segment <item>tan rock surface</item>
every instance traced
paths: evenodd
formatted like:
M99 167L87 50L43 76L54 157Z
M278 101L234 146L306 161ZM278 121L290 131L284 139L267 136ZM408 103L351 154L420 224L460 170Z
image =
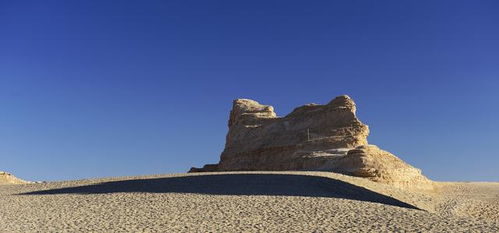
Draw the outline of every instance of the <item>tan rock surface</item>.
M27 183L29 182L20 179L16 177L11 174L6 172L0 171L0 185L15 184L22 184Z
M422 175L420 170L409 165L396 156L373 145L367 145L365 146L360 146L354 149L348 151L347 155L335 162L333 170L347 174L367 178L373 181L378 182L391 184L403 188L412 188L416 184L418 185L413 188L424 189L433 189L432 182Z
M272 106L260 104L254 100L244 99L234 100L228 123L229 129L226 139L225 147L218 164L210 164L200 168L191 168L190 172L237 171L251 171L264 170L271 171L294 170L325 171L333 171L356 176L364 177L377 182L388 183L402 187L416 187L424 189L431 188L431 182L422 175L421 171L407 164L395 156L372 145L368 145L367 138L369 134L369 128L356 117L356 105L350 97L343 95L335 98L326 105L310 104L296 108L289 114L283 117L277 117Z

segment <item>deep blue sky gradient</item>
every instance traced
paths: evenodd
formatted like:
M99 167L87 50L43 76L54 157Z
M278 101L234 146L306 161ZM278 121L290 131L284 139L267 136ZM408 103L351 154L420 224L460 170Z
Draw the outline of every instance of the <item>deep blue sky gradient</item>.
M30 180L62 180L94 177L183 172L194 166L217 162L224 145L228 116L233 98L249 98L274 106L279 115L284 116L297 106L311 102L326 103L337 95L348 94L357 102L359 118L371 127L370 142L394 153L435 180L472 180L499 181L499 3L495 1L183 1L4 1L0 2L0 168Z

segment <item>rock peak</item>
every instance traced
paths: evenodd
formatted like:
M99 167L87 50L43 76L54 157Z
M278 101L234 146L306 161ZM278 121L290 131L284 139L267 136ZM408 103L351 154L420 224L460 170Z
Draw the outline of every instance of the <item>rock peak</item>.
M354 113L356 112L356 105L352 98L351 98L347 95L342 95L340 96L339 96L330 101L327 105L337 107L341 107L349 109Z
M237 99L233 101L233 106L230 115L228 124L230 128L234 124L242 123L240 124L247 124L256 123L260 119L271 118L275 118L277 117L273 107L268 105L262 105L256 101L249 99Z

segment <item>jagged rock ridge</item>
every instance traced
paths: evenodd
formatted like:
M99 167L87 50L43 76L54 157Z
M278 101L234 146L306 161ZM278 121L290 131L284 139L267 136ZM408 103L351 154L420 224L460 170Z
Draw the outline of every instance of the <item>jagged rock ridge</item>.
M225 147L218 164L209 164L201 168L191 168L190 172L218 171L283 170L307 170L340 172L345 174L367 178L374 181L403 186L412 186L416 183L421 187L429 187L430 181L421 174L420 170L408 165L394 155L368 143L369 128L356 117L356 105L350 97L344 95L337 97L325 105L310 104L298 107L289 114L283 117L277 117L272 106L262 105L253 100L245 99L238 99L234 100L228 123L229 129L226 139Z

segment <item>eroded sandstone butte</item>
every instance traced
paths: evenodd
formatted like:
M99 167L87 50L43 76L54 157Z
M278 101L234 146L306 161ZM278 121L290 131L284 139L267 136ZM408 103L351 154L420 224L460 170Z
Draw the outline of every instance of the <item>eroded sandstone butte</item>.
M350 97L343 95L335 98L326 105L309 104L296 108L289 114L283 117L278 117L272 106L260 104L254 100L244 99L234 100L228 123L229 129L226 139L225 147L218 164L209 164L201 168L191 168L190 172L233 171L272 171L295 170L331 171L349 175L367 178L373 181L406 187L431 188L431 182L421 174L420 170L409 165L394 155L368 143L369 128L356 117L356 105Z

